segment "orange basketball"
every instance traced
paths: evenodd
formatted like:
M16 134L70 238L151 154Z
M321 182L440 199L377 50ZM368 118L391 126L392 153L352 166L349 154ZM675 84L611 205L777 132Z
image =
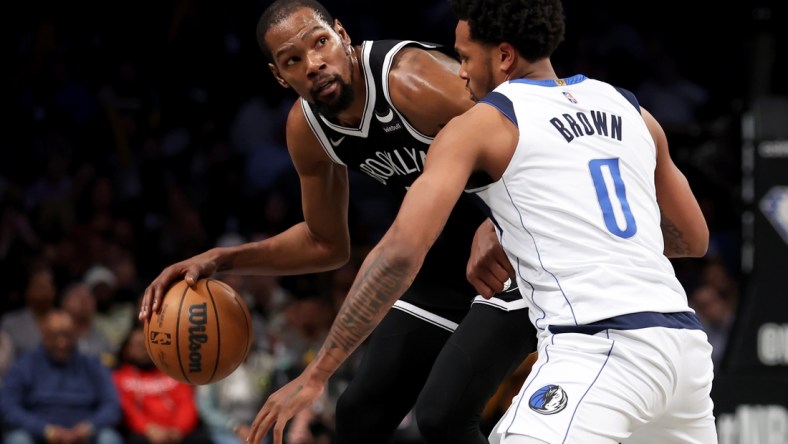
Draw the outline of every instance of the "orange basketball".
M153 315L144 325L148 353L157 367L176 380L195 385L209 384L223 379L235 370L246 358L252 345L252 326L249 311L244 301L232 287L216 279L208 278L199 280L194 287L189 287L183 279L170 288L163 299L160 312Z

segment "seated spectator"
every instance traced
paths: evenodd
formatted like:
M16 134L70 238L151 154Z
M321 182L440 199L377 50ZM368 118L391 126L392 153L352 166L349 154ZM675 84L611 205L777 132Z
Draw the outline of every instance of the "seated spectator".
M97 264L89 268L84 275L84 281L92 291L96 302L96 310L95 320L97 328L109 341L114 350L118 350L122 342L128 335L136 318L136 304L130 301L122 301L117 299L117 279L114 273L106 266Z
M62 295L61 307L70 314L74 321L78 340L78 349L84 354L100 358L103 363L109 367L114 367L115 351L106 337L97 327L95 321L96 301L89 287L84 282L76 282L67 286Z
M76 334L74 324L69 314L61 310L54 310L46 316L42 325L43 339L41 345L32 352L20 358L9 370L0 397L0 410L7 426L4 443L8 444L67 443L119 444L123 441L114 427L120 419L119 400L108 369L95 358L80 353L76 347Z
M0 330L0 388L2 388L4 376L14 361L14 353L13 344L7 332Z
M273 350L277 367L289 380L298 375L313 358L328 333L335 314L330 300L320 296L304 296L288 301L277 317L271 321L271 331L276 332Z
M702 323L710 344L713 348L712 354L715 370L721 369L732 327L735 319L736 307L735 301L712 284L703 284L690 293L689 298L690 305L696 312Z
M274 340L274 353L276 365L273 390L276 390L291 380L303 370L315 356L317 351L329 332L335 314L330 298L318 295L309 295L294 299L288 302L277 318L272 323L277 334ZM329 382L322 396L313 404L312 408L303 410L297 414L289 425L286 434L286 442L315 443L333 439L334 408L338 395L347 383L344 379L350 360L337 371L338 377Z
M254 346L247 359L232 373L225 378L217 382L197 387L197 400L200 416L207 427L215 444L242 444L247 439L251 424L267 396L270 392L275 363L273 356Z
M54 306L57 294L57 289L51 269L41 264L30 267L24 289L24 296L25 306L5 314L0 321L0 329L8 333L13 344L16 356L20 356L35 349L41 341L41 331L39 325Z
M107 266L115 278L116 288L113 300L117 303L127 307L129 303L135 307L134 314L136 316L136 306L145 288L139 277L139 270L133 253L126 247L114 243L109 249L112 250L111 256L108 260ZM133 236L130 234L124 234L128 237ZM120 339L125 339L127 334Z
M155 367L147 352L143 326L137 323L133 328L121 348L119 357L120 367L114 371L113 377L120 396L126 442L133 444L208 444L212 442L199 426L199 419L193 386L173 379Z

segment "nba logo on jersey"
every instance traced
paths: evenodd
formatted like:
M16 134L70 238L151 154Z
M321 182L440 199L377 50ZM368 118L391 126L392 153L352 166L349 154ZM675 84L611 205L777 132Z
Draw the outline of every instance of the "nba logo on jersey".
M543 387L536 391L529 399L529 407L536 412L546 415L551 415L562 411L566 406L568 401L568 397L564 390L559 386L550 384Z
M576 99L570 93L566 91L563 91L562 93L571 103L576 104L578 103Z

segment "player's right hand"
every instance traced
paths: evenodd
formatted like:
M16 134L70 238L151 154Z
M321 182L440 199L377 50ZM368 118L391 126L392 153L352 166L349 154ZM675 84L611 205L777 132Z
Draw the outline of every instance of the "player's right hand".
M149 319L153 314L160 311L162 300L168 289L179 280L184 279L189 286L193 286L200 278L206 278L211 276L218 270L217 255L216 250L210 250L186 260L176 263L165 268L151 283L145 290L141 303L138 318L142 321Z
M466 277L480 295L488 299L494 295L506 289L507 281L514 282L515 272L499 241L493 224L488 218L477 230L474 236L471 248L470 257L467 264Z
M246 444L260 444L269 432L273 430L273 438L274 444L284 444L284 431L288 421L305 408L312 406L325 390L325 382L316 382L310 378L308 368L297 377L268 397L252 424Z

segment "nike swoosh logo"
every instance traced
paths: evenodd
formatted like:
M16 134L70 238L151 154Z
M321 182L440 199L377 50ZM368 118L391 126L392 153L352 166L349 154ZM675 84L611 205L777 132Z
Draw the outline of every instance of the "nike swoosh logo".
M335 147L342 143L345 138L345 136L343 136L337 140L329 139L331 144Z
M511 293L519 291L519 289L517 285L513 286L515 287L508 288L502 291L501 293Z
M518 285L516 281L512 281L511 278L510 278L505 281L503 289L497 294L510 293L512 293L518 291L519 291Z
M506 292L511 289L513 283L511 278L508 278L504 283L503 288L501 292ZM515 287L516 289L516 284Z
M380 114L375 113L375 117L382 123L389 123L393 118L393 110L389 107L388 113L383 116L378 115Z

